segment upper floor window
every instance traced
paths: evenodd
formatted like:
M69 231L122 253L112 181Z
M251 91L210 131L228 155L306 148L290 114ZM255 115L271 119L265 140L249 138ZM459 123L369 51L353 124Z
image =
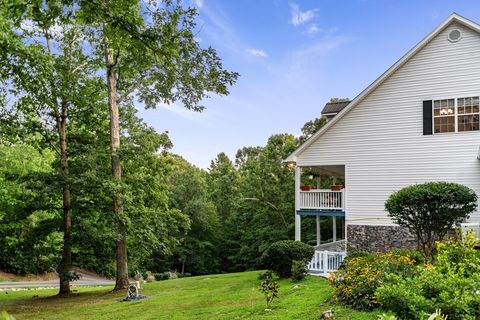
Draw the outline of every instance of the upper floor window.
M434 107L434 132L437 133L451 132L455 132L455 99L445 99L443 100L434 100L433 109Z
M480 115L479 97L465 97L454 99L433 100L433 121L434 133L458 132L469 131L480 131Z
M469 97L467 98L461 98L457 99L458 115L458 131L478 131L480 126L479 117L480 112L479 111L479 97Z

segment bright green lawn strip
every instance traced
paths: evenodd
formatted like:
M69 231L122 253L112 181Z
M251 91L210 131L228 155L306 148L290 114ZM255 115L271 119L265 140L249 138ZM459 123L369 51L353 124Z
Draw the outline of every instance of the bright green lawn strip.
M379 313L358 312L345 307L333 305L331 291L327 281L317 277L309 277L297 285L285 280L280 281L280 299L274 302L272 311L266 312L262 294L258 290L259 283L257 279L258 271L232 274L192 277L145 284L142 293L149 297L137 302L119 302L124 294L110 294L107 287L87 288L80 288L78 293L73 297L68 299L51 297L57 291L51 290L27 291L0 293L0 310L6 310L14 315L18 320L27 319L96 319L100 320L115 319L276 319L318 319L321 311L332 309L338 319L355 319L360 320L375 319ZM32 298L37 294L39 298Z

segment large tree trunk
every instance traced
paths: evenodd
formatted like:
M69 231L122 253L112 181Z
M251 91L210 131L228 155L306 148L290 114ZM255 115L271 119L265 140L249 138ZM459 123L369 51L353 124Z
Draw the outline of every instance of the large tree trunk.
M59 295L70 295L70 274L72 265L71 252L71 233L72 219L71 206L70 185L68 179L69 173L67 147L67 105L66 101L62 101L61 106L61 113L56 117L57 123L57 127L60 143L60 163L63 182L63 226L64 236L62 258L59 267L59 272L60 284Z
M117 90L115 60L112 51L106 47L105 50L105 55L107 70L108 101L110 114L110 132L112 159L112 173L113 179L117 182L121 182L121 165L119 153L120 145L120 134L119 111L117 100ZM126 289L129 283L128 276L127 253L127 232L124 218L122 196L121 191L116 189L113 199L113 210L118 222L118 238L116 244L116 282L114 290Z
M60 166L63 183L63 190L62 194L63 200L63 227L64 237L62 253L62 257L58 267L59 279L59 295L66 296L70 294L70 274L72 266L71 251L71 228L72 226L71 199L69 179L68 156L67 149L67 131L68 105L67 101L64 97L61 101L60 105L55 107L55 118L57 130L59 136L60 154ZM48 29L43 29L46 42L48 55L52 55L50 36ZM57 103L57 95L53 94L54 101ZM52 80L52 91L56 87Z

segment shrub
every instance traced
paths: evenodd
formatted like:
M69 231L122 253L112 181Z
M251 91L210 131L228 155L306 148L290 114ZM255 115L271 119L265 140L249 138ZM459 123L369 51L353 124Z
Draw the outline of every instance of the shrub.
M384 308L392 311L404 319L423 319L432 311L440 307L450 320L462 319L464 320L480 318L480 297L477 291L480 286L480 277L470 278L468 279L458 275L446 275L439 272L433 267L423 269L419 276L409 278L395 277L395 283L392 281L377 290L376 296L380 305Z
M0 320L15 320L15 318L11 315L9 315L6 311L2 311L2 313L0 315Z
M308 273L307 264L303 261L297 260L292 261L291 276L292 281L300 281L305 278L305 277Z
M456 224L461 222L471 214L477 207L477 197L474 191L467 187L459 184L446 182L428 182L428 183L413 185L402 189L392 194L386 202L385 207L390 217L399 225L406 228L416 236L418 249L423 255L427 261L433 261L436 241L444 239L448 231Z
M263 264L267 269L272 270L281 278L286 278L291 277L292 265L295 260L304 262L306 264L311 261L314 254L314 247L298 241L287 240L283 240L274 243L264 252L261 259Z
M158 281L168 280L170 279L170 275L169 272L165 272L161 273L157 273L153 276L155 276L155 280Z
M413 261L415 265L422 265L425 263L425 259L421 252L415 250L399 249L395 249L392 251L394 255L404 256L409 258Z
M480 260L474 249L475 241L472 234L467 234L465 241L451 241L437 244L438 255L434 265L426 265L410 277L403 277L395 275L389 275L390 279L383 287L378 288L376 296L380 305L384 308L392 311L404 319L423 319L434 310L440 309L447 315L449 320L462 319L480 319Z
M443 243L437 243L437 250L438 252L435 265L442 274L458 274L467 278L480 273L480 258L479 253L475 248L477 241L475 234L472 230L471 232L466 233L463 240L457 231L457 239L453 238Z
M178 278L192 277L191 276L193 275L190 273L179 273L177 274Z
M182 277L175 271L167 271L169 272L157 273L154 276L156 281L168 280L172 279L176 279L180 277Z
M447 320L448 318L449 317L443 314L442 313L440 309L439 309L437 310L429 316L427 320ZM378 316L378 320L398 320L398 319L396 316L392 315L381 314L383 315Z
M153 272L147 271L146 272L146 276L145 281L148 282L152 282L156 280L156 278L155 274L151 273Z
M261 283L260 291L264 293L265 298L266 302L266 308L268 309L275 298L278 298L278 292L279 286L278 282L274 281L271 277L266 277Z
M273 279L273 272L269 270L265 271L267 272L262 273L257 276L258 280Z
M403 277L411 275L415 272L417 262L409 257L395 252L381 253L372 253L346 259L342 267L335 273L331 275L330 282L333 286L333 294L336 301L345 304L349 305L356 309L363 310L370 310L378 306L375 295L375 291L387 281L387 274L397 274Z

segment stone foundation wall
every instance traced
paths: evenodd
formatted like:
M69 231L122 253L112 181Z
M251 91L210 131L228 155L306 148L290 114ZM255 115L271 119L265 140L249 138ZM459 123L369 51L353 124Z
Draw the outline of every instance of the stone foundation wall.
M347 236L348 250L364 250L378 252L382 252L397 248L413 249L416 248L416 243L415 236L411 234L408 230L398 226L382 226L360 225L347 225Z

